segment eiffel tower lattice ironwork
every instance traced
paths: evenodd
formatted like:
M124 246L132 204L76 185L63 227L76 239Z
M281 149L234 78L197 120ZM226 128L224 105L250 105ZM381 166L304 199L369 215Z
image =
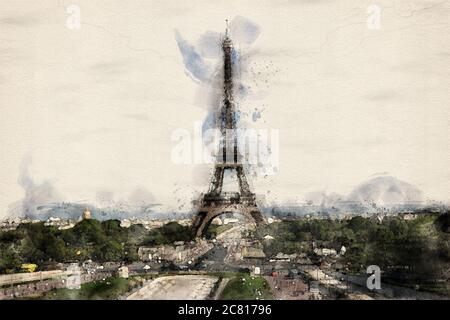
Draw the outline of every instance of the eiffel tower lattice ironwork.
M193 231L196 237L202 237L213 219L218 216L225 213L239 213L251 219L257 224L265 223L263 217L256 203L256 196L250 190L241 160L242 158L238 150L236 130L236 113L235 106L233 102L233 83L232 74L233 45L228 33L228 27L222 43L222 47L224 56L224 91L223 102L219 117L221 136L222 136L220 148L222 151L218 160L215 164L214 172L208 193L202 195L198 203L198 212L193 221ZM235 172L236 174L239 186L239 192L222 192L224 177L226 171Z

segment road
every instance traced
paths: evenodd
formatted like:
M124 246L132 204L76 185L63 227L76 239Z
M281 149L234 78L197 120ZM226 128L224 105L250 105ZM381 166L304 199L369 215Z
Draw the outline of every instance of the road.
M238 271L241 267L237 264L233 263L235 252L240 251L240 247L242 240L242 232L247 229L246 225L238 224L218 235L216 238L217 241L212 249L203 256L201 258L194 269L198 270L221 271Z
M60 278L65 278L75 273L71 271L55 270L51 271L41 271L30 273L20 273L0 275L0 286L36 281L40 281L49 279Z
M219 278L216 277L200 275L178 275L174 276L160 277L153 280L149 281L141 288L127 297L126 300L204 300L208 298Z
M448 300L448 297L443 296L427 292L423 292L408 288L388 284L383 282L383 278L381 278L381 289L375 292L378 299L382 298L389 299L423 300ZM366 286L367 276L363 275L346 275L342 273L335 271L326 271L327 275L335 279L339 279L343 282L347 283L351 290L356 290L364 292L370 295L375 294L369 290Z

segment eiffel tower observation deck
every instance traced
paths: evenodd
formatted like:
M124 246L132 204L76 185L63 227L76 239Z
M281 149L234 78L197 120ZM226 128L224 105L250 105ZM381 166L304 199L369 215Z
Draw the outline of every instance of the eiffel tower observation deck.
M218 120L222 138L219 148L219 155L217 156L213 174L208 193L202 194L199 201L197 201L198 209L198 214L194 217L193 224L193 231L197 237L202 237L213 219L218 216L225 213L239 213L251 219L257 224L264 223L263 217L257 206L255 194L251 192L246 178L238 148L236 129L236 108L233 99L233 66L234 50L232 41L228 33L228 26L222 44L224 67L223 101L218 116ZM227 171L236 173L239 186L239 192L222 192L225 172Z

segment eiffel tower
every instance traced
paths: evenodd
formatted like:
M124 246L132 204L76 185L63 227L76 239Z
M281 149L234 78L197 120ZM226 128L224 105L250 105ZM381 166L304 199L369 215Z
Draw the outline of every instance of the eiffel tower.
M220 148L222 151L215 164L214 172L208 193L202 195L197 203L198 207L198 213L193 220L193 232L197 238L202 237L213 219L218 216L225 213L239 213L251 219L257 224L265 223L263 217L257 206L255 194L251 192L245 174L241 160L242 158L238 151L236 129L235 106L233 102L232 60L233 56L233 45L228 33L228 26L222 43L222 47L224 55L224 89L223 102L219 116L221 136L222 137ZM227 171L231 173L235 172L237 176L239 187L239 192L222 192L224 176Z

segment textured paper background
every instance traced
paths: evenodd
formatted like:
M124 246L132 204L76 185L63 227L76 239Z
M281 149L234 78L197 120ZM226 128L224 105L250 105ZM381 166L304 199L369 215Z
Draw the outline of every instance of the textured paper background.
M182 166L171 163L171 134L176 127L192 130L194 121L201 121L207 112L196 103L197 85L187 76L174 36L174 28L192 43L206 30L224 31L224 19L242 16L258 24L262 30L250 56L258 71L270 66L263 79L268 79L266 95L243 103L243 108L259 107L265 109L260 127L280 129L280 173L254 182L257 193L265 194L268 200L280 202L298 200L306 193L316 191L347 193L356 185L376 173L385 172L420 188L429 199L448 201L450 185L449 146L450 54L449 1L188 1L1 1L0 22L0 217L5 217L10 205L24 197L24 186L37 186L47 183L64 201L95 200L102 194L115 199L126 199L137 188L153 200L173 208L180 201L190 201L194 191L203 191L208 183L209 166ZM82 26L79 31L66 28L66 6L76 3L81 9ZM367 29L367 7L374 3L382 7L381 30Z

